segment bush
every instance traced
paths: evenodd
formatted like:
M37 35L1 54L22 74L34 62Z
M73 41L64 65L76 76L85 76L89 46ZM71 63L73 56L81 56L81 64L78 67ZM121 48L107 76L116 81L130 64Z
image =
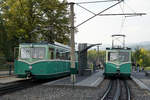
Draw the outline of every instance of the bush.
M0 57L0 65L6 64L6 59L4 57Z
M150 71L150 67L144 67L145 72L146 71Z

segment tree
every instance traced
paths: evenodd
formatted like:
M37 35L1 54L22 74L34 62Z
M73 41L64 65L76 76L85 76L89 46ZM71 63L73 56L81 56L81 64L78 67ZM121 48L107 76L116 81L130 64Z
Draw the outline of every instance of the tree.
M88 53L88 62L93 62L98 60L98 57L100 57L100 60L102 64L104 64L105 56L105 51L101 51L97 52L96 50L89 50Z
M44 27L51 27L51 30L42 31L43 33L42 35L44 39L50 42L56 41L59 42L64 43L62 42L67 43L69 40L69 35L70 31L69 26L69 19L66 2L64 0L61 4L58 0L39 0L39 5L40 3L39 7L40 11L44 13L43 16L41 16L44 21L45 22L41 22L41 30Z
M19 43L26 42L35 42L43 40L41 41L53 42L55 41L67 44L69 41L69 34L70 30L69 25L69 17L67 9L66 1L61 2L58 0L2 0L4 1L0 4L1 14L1 20L2 18L4 24L1 26L3 26L5 30L0 30L1 37L3 38L3 41L0 42L0 49L2 50L6 57L9 56L10 52L10 51L13 51L13 49L16 45L17 47ZM12 55L13 53L11 52L11 53Z
M143 48L141 48L137 47L135 50L134 54L133 52L133 56L132 59L133 57L136 62L136 64L139 64L141 66L146 67L150 65L150 61L149 63L150 59L150 56L148 56L148 51Z
M4 54L7 60L10 61L10 60L13 55L13 51L12 53L11 48L13 45L12 45L14 42L13 38L12 40L10 40L8 38L8 34L5 27L5 24L1 16L2 14L0 10L0 53Z

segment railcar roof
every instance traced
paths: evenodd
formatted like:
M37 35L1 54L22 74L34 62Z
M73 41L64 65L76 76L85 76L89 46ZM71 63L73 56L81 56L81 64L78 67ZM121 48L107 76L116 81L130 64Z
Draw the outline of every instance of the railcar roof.
M131 50L131 48L106 48L106 50Z
M56 42L52 43L44 43L40 42L42 43L21 43L20 46L27 45L46 45L50 46L59 47L63 48L70 49L70 47L66 45Z

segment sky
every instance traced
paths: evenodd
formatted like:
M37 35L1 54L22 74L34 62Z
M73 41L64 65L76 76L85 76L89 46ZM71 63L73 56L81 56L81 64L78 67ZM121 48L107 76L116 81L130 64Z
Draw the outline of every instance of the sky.
M111 44L112 39L111 35L116 34L122 34L126 35L126 44L137 43L146 41L150 41L150 0L123 0L125 1L112 8L103 13L103 14L110 13L122 13L123 10L126 13L145 13L148 15L131 17L117 16L98 16L85 23L77 28L78 32L75 35L75 42L78 43L87 43L91 44L98 43L107 44ZM92 16L94 15L86 11L80 7L76 5L75 6L75 26L79 25L82 22ZM82 6L86 8L95 13L98 13L111 5L117 3L115 2L104 2L106 3L102 3L84 4L79 4ZM68 0L68 2L73 2L77 3L81 2L98 1L102 1L100 0Z

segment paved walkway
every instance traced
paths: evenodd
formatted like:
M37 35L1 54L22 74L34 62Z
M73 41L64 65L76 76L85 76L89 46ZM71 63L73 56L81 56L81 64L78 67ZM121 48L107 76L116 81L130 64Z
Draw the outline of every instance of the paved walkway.
M79 82L74 85L81 86L89 86L96 87L102 82L104 77L103 76L103 71L100 71L96 73L87 78L86 79Z
M103 76L103 72L104 71L100 70L90 76L77 76L76 81L76 83L74 85L76 86L85 86L92 87L96 87L102 82L104 78ZM44 84L42 85L73 85L72 81L71 83L71 81L70 77L65 78L61 79L55 81Z
M150 76L145 76L145 72L133 72L131 77L140 87L140 88L149 90L150 92Z
M7 75L9 75L9 71L0 71L0 76ZM10 72L13 74L13 71Z
M18 81L22 80L26 80L23 78L17 78L14 76L10 77L8 77L0 78L0 84L5 84Z

